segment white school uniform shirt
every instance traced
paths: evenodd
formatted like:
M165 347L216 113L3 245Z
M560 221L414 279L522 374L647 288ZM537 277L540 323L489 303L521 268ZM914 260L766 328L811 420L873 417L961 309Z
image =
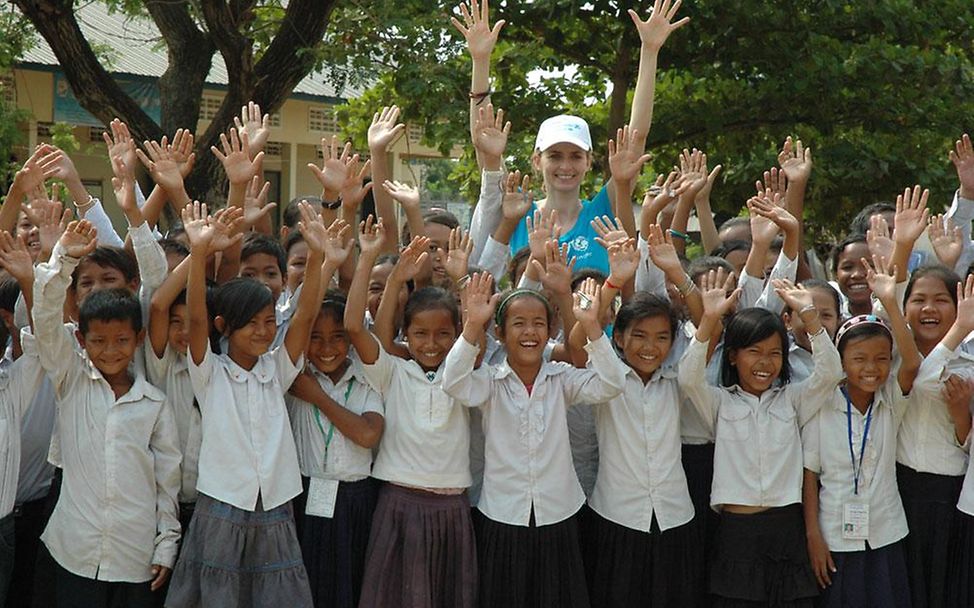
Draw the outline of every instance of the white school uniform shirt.
M364 375L374 389L382 395L385 409L384 432L371 475L378 479L414 488L453 490L470 487L471 481L469 461L470 425L468 411L441 389L442 367L434 372L426 372L414 361L393 356L380 347L377 359L373 364L363 364Z
M764 507L784 506L800 502L802 483L802 452L799 430L819 409L844 376L839 356L826 331L822 329L811 338L815 367L807 381L767 389L760 397L749 394L738 386L715 387L701 381L705 374L707 343L692 339L680 364L678 376L680 386L700 413L715 427L716 434L711 506L718 510L724 504Z
M35 268L35 295L33 312L38 355L56 390L59 444L64 473L59 501L41 538L56 561L69 572L86 578L116 582L144 582L152 579L151 565L174 566L180 532L176 505L180 460L175 422L171 410L165 406L163 393L148 383L143 374L136 374L128 392L117 399L110 385L83 352L77 350L75 337L62 322L63 303L72 272L79 262L56 246L50 261Z
M798 264L798 256L789 260L782 249L779 254L767 278L758 278L748 275L746 271L742 272L738 282L741 293L737 306L738 310L750 307L757 307L765 309L779 315L784 309L784 303L777 295L773 286L773 280L783 279L794 282L796 277Z
M682 396L683 402L679 410L681 443L688 445L705 445L714 443L715 439L713 425L708 419L702 416L685 395ZM680 361L695 333L696 329L692 322L684 321L678 328L669 353L663 367L671 370L675 373L678 369ZM707 368L706 381L713 386L720 386L720 363L722 346L718 345L713 354Z
M301 476L349 482L361 481L370 475L372 464L372 449L360 446L342 434L318 408L288 393L286 399L296 446ZM367 412L383 415L382 399L366 381L359 362L353 358L342 376L336 384L329 376L309 365L309 373L316 379L323 390L338 404L355 414L361 415Z
M570 405L606 402L621 392L627 368L614 353L605 334L586 346L593 369L577 369L565 363L544 361L530 393L506 362L498 366L483 365L474 370L479 347L459 338L447 356L443 371L443 390L468 407L481 407L486 438L484 482L478 508L492 520L509 525L528 526L533 508L537 525L542 526L561 522L573 515L584 503L585 497L574 470L565 409Z
M953 423L942 394L943 380L952 374L968 379L974 378L974 357L960 351L955 352L938 345L925 357L910 397L912 404L907 410L903 420L898 439L897 461L915 471L950 476L963 476L968 468L968 455L963 443L958 441Z
M594 491L589 503L592 509L604 518L631 529L649 532L655 514L661 532L685 524L693 518L694 512L681 459L680 412L683 397L678 385L676 369L665 367L656 371L646 384L632 368L628 369L622 394L594 408L600 453L598 474Z
M0 361L0 518L6 517L13 511L16 501L21 460L21 424L35 393L39 390L45 374L36 354L36 347L31 343L33 337L24 333L24 354L14 362L6 358Z
M182 455L181 480L178 498L180 503L191 503L197 500L197 485L200 453L202 438L202 419L200 409L195 403L195 397L189 373L186 353L178 353L172 346L167 344L163 356L158 358L146 340L146 371L150 382L164 390L167 404L174 414L178 434L179 446Z
M265 512L278 507L301 493L302 489L296 450L283 396L300 372L303 355L295 365L285 347L281 346L261 355L251 370L242 368L225 354L217 355L207 348L202 362L197 366L191 356L187 357L190 378L202 415L202 437L197 488L199 492L243 510L255 512L259 496Z
M888 380L875 395L871 408L871 421L864 454L861 450L867 416L853 406L851 410L851 441L857 462L862 461L858 494L855 494L854 469L849 447L849 421L846 398L838 387L828 396L821 410L802 430L804 467L818 475L821 486L819 493L819 522L823 537L831 551L845 552L866 550L866 540L850 540L843 538L844 505L851 503L866 504L869 508L868 548L876 549L889 545L905 537L909 531L896 480L896 438L899 426L910 401L900 390L895 371L891 371Z

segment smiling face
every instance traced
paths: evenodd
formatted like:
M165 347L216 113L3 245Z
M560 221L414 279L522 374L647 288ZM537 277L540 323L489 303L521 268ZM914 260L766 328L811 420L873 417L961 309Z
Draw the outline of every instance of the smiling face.
M28 249L33 261L37 262L37 256L40 251L39 231L30 221L24 212L20 212L14 234L15 238L24 238L27 244Z
M836 270L836 281L843 295L847 297L852 307L868 308L871 310L871 292L866 280L867 273L861 262L862 258L870 259L868 245L864 242L855 242L846 246L839 254Z
M75 287L76 302L79 306L88 295L95 291L105 289L126 288L133 292L137 285L137 281L127 282L122 271L112 266L103 266L83 258L76 269L77 279Z
M245 324L229 334L228 339L229 345L228 354L237 364L246 369L251 369L259 357L268 351L276 335L277 327L274 305L270 304L264 307ZM218 316L213 320L218 330L225 334L225 322L222 317Z
M277 301L284 287L284 279L281 273L277 257L266 253L254 253L241 261L239 276L254 279L261 282L271 290L274 301Z
M916 279L905 303L904 312L921 352L928 353L944 336L956 318L956 305L943 280L933 274Z
M537 152L533 155L532 159L535 170L541 173L546 189L570 192L577 191L580 187L581 183L591 166L591 154L577 145L569 143L558 143L551 146L542 152Z
M771 387L780 374L783 366L784 351L780 335L776 333L764 339L739 349L732 350L729 354L730 364L737 368L740 388L753 395L759 396Z
M640 319L631 324L622 334L614 333L613 337L618 347L622 350L624 359L629 366L633 368L644 382L648 381L666 358L672 345L673 339L670 321L667 317L657 315Z
M128 366L132 360L142 338L142 332L136 332L130 319L109 320L91 319L87 325L87 331L83 334L79 331L77 335L80 343L97 369L108 379L127 372Z
M343 371L347 362L350 345L349 338L342 323L334 318L332 314L323 314L318 316L313 326L307 353L308 361L321 372L329 375Z
M892 357L892 344L888 335L871 335L858 338L849 339L844 346L841 356L843 368L846 375L850 394L857 392L861 395L871 395L878 391L886 381L890 372Z
M455 342L458 334L458 329L454 322L453 316L450 311L444 308L435 308L414 313L406 330L407 346L411 357L426 371L432 371L438 368Z
M307 245L303 240L292 245L287 254L287 287L292 294L303 281L308 254L308 249Z
M550 332L547 310L544 304L536 298L531 296L516 297L507 304L502 330L498 336L506 348L509 364L530 366L539 364L542 360L544 351L549 338Z

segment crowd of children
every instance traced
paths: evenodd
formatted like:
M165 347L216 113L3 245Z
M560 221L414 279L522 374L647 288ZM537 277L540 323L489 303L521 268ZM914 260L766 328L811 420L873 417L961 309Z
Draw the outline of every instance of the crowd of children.
M276 239L261 166L268 130L258 106L250 103L216 149L230 186L219 210L189 199L183 184L194 163L191 132L138 147L119 120L105 133L116 199L129 227L123 240L98 201L87 193L68 154L40 144L16 175L0 211L0 338L6 346L0 372L0 607L571 607L688 606L969 607L974 605L974 472L969 455L974 397L974 148L966 134L949 153L960 185L946 215L932 215L919 185L863 211L833 250L830 276L816 276L803 242L803 198L812 170L811 150L788 137L774 167L762 176L743 216L716 227L709 200L719 172L701 151L689 151L646 194L637 215L632 202L651 124L657 56L668 36L688 21L677 17L680 1L657 0L647 20L630 11L642 45L630 120L609 143L610 180L589 200L579 192L593 161L588 124L573 115L552 116L539 127L530 175L504 168L509 124L490 102L490 58L504 22L490 25L487 1L470 0L453 19L471 55L470 134L483 177L469 232L442 208L422 212L417 189L391 180L386 151L404 131L395 107L376 112L368 134L369 162L335 139L323 142L323 164L310 166L323 191L288 204ZM705 256L686 259L690 212L696 213ZM66 186L74 208L65 208L44 184L56 178ZM134 179L141 162L155 183L147 198ZM176 216L164 238L157 230L167 204ZM543 186L542 198L532 197L531 176Z

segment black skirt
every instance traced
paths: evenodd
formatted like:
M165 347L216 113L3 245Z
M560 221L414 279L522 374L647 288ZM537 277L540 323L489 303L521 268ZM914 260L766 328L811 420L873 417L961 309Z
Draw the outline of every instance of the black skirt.
M955 528L951 544L948 574L947 604L948 608L968 608L974 605L974 517L960 511L955 511Z
M589 592L592 608L634 608L671 607L694 608L698 606L703 586L702 554L699 546L694 540L693 522L661 532L654 516L650 533L632 529L604 518L589 507L584 507L583 546Z
M821 592L818 604L821 608L869 608L873 607L894 608L910 608L911 602L904 552L903 541L877 549L867 549L863 551L843 552L831 552L832 558L836 567L836 572L831 574L832 584Z
M581 544L577 514L559 523L543 526L535 525L533 512L529 526L508 525L494 521L477 511L475 517L480 575L480 606L487 608L501 607L506 608L589 608L589 602L584 567L581 554Z
M948 550L953 536L956 508L963 482L963 476L949 476L918 472L898 463L896 467L897 473L897 482L905 513L909 530L905 545L906 557L913 608L938 608L945 605L948 582Z
M818 593L818 586L811 568L806 547L805 527L801 505L796 504L747 515L726 512L722 513L713 551L709 587L714 597L714 606L812 606Z
M310 479L302 478L304 490L300 501L295 500L295 520L301 522L298 526L298 536L315 606L319 608L354 608L358 605L363 577L366 552L378 493L377 483L370 478L355 482L340 482L333 517L329 518L306 515L304 507Z

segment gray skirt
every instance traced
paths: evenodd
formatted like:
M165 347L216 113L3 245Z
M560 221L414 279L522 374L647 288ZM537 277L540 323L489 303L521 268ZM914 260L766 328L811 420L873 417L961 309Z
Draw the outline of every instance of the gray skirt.
M308 607L313 606L308 579L297 538L290 502L265 512L259 499L255 512L245 511L200 493L194 514L175 567L165 606L172 608L253 608L277 606Z

